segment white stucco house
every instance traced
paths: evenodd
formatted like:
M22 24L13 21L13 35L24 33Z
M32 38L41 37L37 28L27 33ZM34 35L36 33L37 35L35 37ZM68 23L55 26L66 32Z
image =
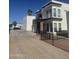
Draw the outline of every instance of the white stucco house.
M36 32L40 33L42 31L50 32L55 33L58 31L60 31L67 30L68 32L69 26L69 4L60 2L59 1L51 0L47 3L48 4L43 5L41 9L36 12L36 18L33 22L33 26L34 32Z
M33 21L35 18L35 16L30 15L26 15L23 19L23 29L26 31L32 31L33 29Z

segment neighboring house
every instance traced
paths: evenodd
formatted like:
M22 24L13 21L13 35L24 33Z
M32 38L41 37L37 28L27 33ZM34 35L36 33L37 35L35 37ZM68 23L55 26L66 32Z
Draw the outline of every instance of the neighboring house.
M18 24L17 23L16 28L22 29L23 24L22 26L22 24Z
M33 22L33 28L34 32L38 32L38 33L42 32L46 31L44 32L49 32L56 33L58 31L68 31L69 27L69 4L64 3L57 1L52 0L48 2L48 3L43 6L42 7L41 9L36 12L36 18Z
M17 24L16 26L12 25L12 29L22 29L23 25L21 24Z
M34 17L36 16L28 15L24 17L23 20L23 29L26 31L33 31L33 20L36 18Z

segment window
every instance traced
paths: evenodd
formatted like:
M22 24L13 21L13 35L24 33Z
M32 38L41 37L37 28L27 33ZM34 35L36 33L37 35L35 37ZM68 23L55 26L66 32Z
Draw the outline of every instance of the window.
M47 23L47 30L49 33L49 23Z
M54 32L57 32L57 23L54 23Z
M56 8L54 8L53 11L54 17L56 17Z
M61 11L62 10L58 9L58 17L62 16L61 15Z
M51 22L50 24L50 32L52 32L53 31L52 24Z
M50 18L52 15L52 9L48 9L46 12L46 18Z
M52 15L52 9L49 9L49 19Z
M43 31L45 31L45 23L43 23Z
M46 18L48 18L48 11L46 11Z
M61 31L61 23L59 23L59 31Z

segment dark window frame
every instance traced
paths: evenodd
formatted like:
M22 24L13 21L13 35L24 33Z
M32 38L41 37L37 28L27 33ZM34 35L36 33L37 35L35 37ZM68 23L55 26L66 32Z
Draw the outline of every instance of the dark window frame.
M56 12L56 8L53 8L53 16L56 17L57 16Z
M61 9L58 9L58 17L61 17Z
M59 27L59 31L61 31L61 23L58 23Z
M54 32L57 32L57 23L54 23Z

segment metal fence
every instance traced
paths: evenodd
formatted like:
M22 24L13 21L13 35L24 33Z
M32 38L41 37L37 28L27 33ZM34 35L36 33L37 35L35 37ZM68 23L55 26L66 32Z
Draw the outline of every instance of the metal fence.
M68 40L67 38L62 36L56 35L55 35L52 33L41 32L40 35L41 35L40 39L50 44L51 44L56 47L62 49L66 51L69 51ZM64 41L64 45L63 43Z
M54 41L55 39L53 33L51 33L41 32L41 40L52 40L52 45L54 45Z

